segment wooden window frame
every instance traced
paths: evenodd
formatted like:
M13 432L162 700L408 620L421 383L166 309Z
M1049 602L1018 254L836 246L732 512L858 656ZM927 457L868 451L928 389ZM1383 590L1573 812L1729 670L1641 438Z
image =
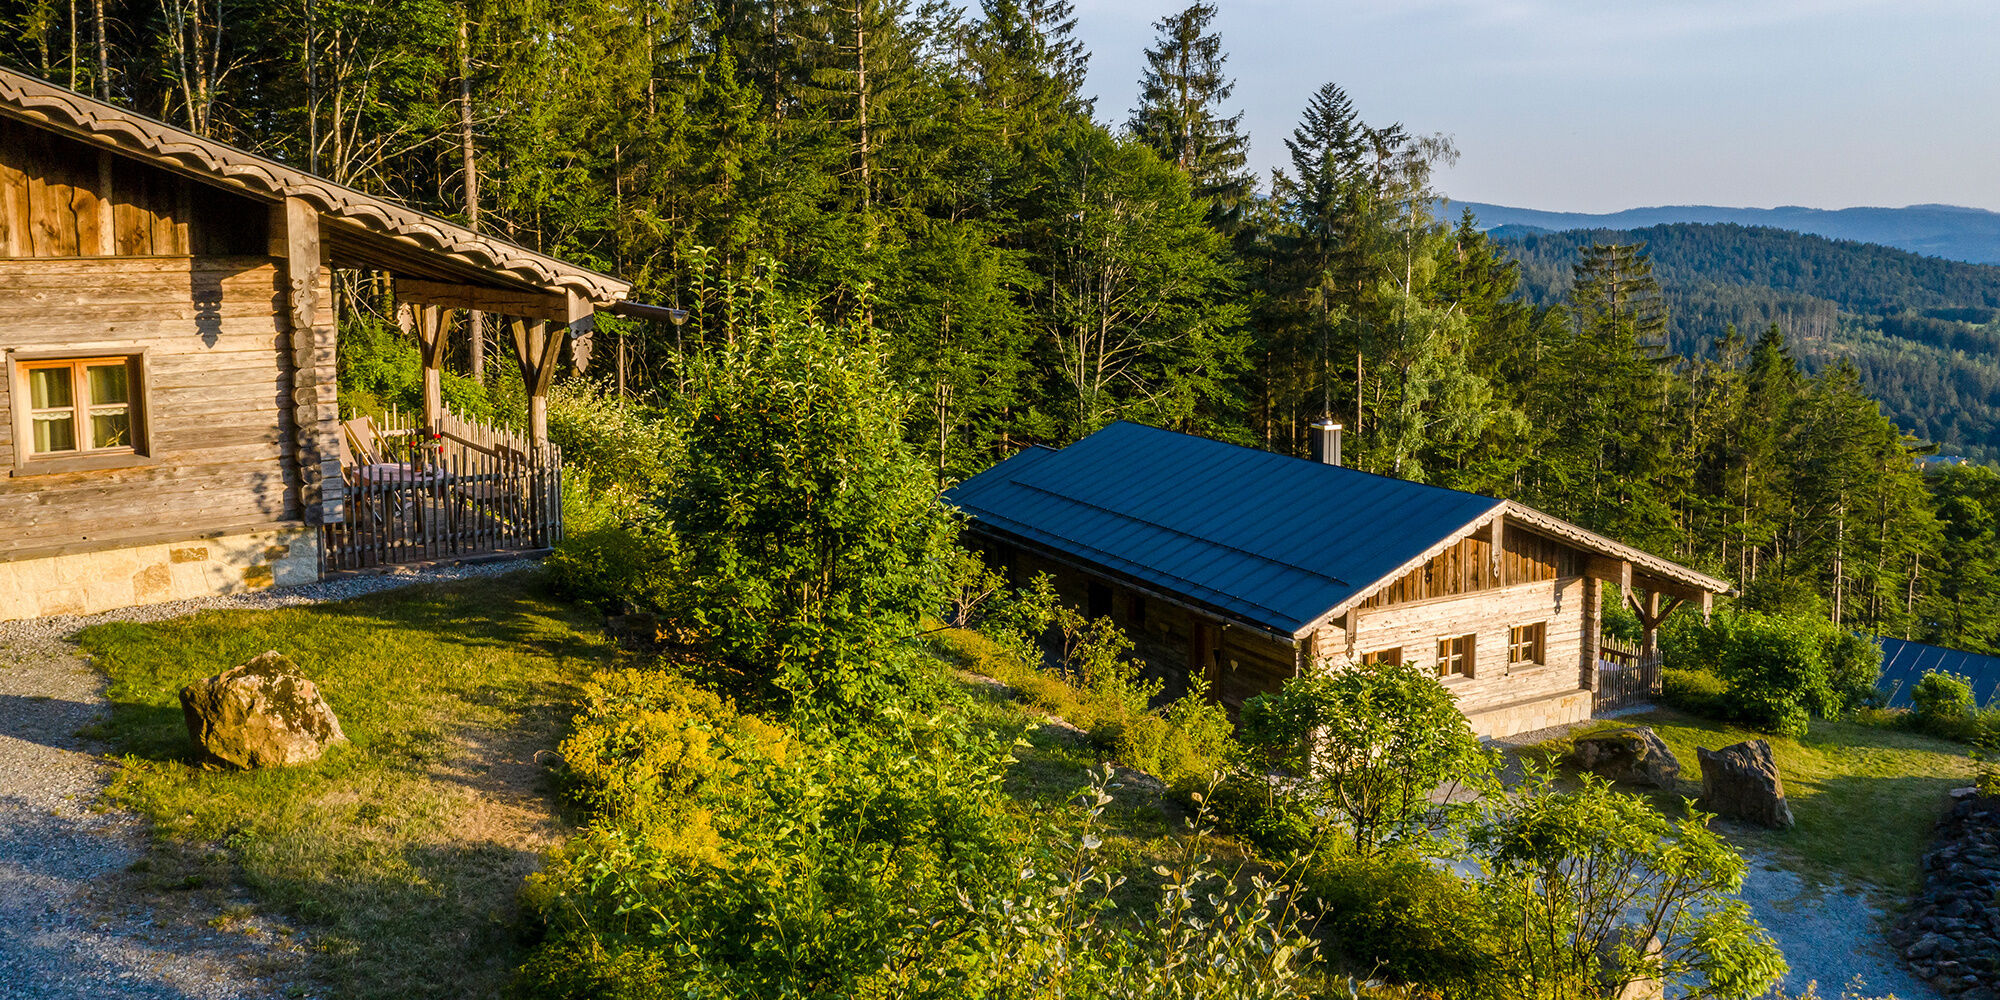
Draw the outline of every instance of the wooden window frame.
M153 413L148 349L107 347L91 350L7 351L5 355L8 400L12 434L13 466L10 475L14 477L126 468L154 464ZM77 433L81 441L87 439L89 406L85 400L86 387L75 373L85 364L123 362L128 368L127 410L130 420L130 446L38 454L33 451L32 397L28 382L29 370L66 364L72 368L71 384L74 406L78 416Z
M1476 633L1442 637L1437 640L1437 675L1441 681L1449 682L1455 679L1472 679L1476 677ZM1460 663L1463 667L1458 670L1447 670L1447 663ZM1450 651L1452 644L1463 644L1457 653Z
M1540 621L1510 627L1508 654L1508 669L1530 669L1547 665L1547 621ZM1524 655L1532 652L1532 656Z
M1402 646L1397 646L1371 651L1363 654L1358 662L1363 666L1373 666L1393 663L1398 666L1406 662Z

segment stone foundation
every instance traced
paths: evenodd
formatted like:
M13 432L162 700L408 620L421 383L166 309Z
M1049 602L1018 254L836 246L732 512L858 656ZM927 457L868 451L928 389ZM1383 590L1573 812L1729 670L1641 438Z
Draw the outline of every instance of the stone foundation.
M317 537L311 528L285 527L179 542L152 544L0 563L0 621L51 615L88 614L125 607L314 582L320 577Z
M1580 689L1559 694L1502 705L1469 713L1468 718L1476 735L1483 739L1500 738L1551 727L1584 721L1592 715L1593 699L1590 691Z

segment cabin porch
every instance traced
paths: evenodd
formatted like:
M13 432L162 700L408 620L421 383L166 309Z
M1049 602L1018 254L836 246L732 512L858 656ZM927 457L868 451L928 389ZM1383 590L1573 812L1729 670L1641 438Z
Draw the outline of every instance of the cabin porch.
M393 409L378 416L360 416L342 421L341 474L346 503L343 519L322 525L321 548L324 573L369 571L388 566L501 555L526 555L544 552L561 540L561 455L558 447L463 417L440 405L429 420Z

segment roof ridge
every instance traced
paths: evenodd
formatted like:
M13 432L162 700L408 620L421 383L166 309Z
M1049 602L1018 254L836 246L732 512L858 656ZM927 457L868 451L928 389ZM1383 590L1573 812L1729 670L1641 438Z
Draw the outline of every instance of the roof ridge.
M1247 452L1263 457L1298 462L1309 466L1378 479L1404 486L1436 491L1497 502L1503 501L1479 493L1428 483L1414 481L1344 465L1336 465L1301 456L1291 455L1255 446L1236 443L1189 432L1172 430L1120 418L1107 427L1123 424L1149 431L1176 436Z

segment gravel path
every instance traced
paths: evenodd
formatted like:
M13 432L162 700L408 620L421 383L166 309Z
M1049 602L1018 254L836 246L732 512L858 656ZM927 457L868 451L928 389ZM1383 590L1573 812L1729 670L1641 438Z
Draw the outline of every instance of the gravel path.
M0 1000L108 997L173 1000L269 997L297 982L298 937L257 918L184 912L127 871L145 854L145 831L135 817L92 810L110 774L96 747L75 734L103 711L102 677L82 659L69 638L82 628L105 621L158 621L212 608L263 609L324 602L410 585L505 574L527 565L519 560L327 581L296 588L182 601L84 616L67 616L0 623Z
M1803 992L1808 982L1817 981L1821 996L1835 998L1858 977L1864 985L1855 991L1866 998L1893 995L1900 1000L1942 1000L1939 992L1910 974L1887 942L1887 922L1884 913L1862 894L1805 882L1799 875L1782 868L1778 860L1745 849L1749 870L1741 896L1779 945L1793 970L1782 985L1789 992Z

